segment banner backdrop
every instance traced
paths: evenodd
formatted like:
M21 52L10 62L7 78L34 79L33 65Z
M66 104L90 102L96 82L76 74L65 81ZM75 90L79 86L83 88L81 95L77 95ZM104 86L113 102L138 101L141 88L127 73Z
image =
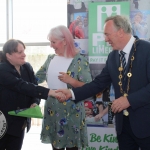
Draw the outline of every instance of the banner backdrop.
M129 10L130 6L129 2L120 2L122 3L116 2L109 3L105 2L107 3L90 3L89 6L89 63L92 64L105 64L108 55L112 50L111 46L106 43L104 37L103 28L105 20L108 16L123 15L128 17L129 19Z
M147 26L150 26L150 0L67 0L67 15L68 19L67 25L74 38L75 42L75 46L79 49L81 54L85 56L89 60L92 78L94 79L102 70L105 65L106 60L108 55L112 50L110 46L104 41L104 37L103 30L104 21L108 16L119 15L123 15L129 17L132 27L132 31L133 35L137 35L140 38L150 41L150 31ZM100 114L101 108L104 110L108 109L108 103L115 99L114 93L113 86L109 86L111 87L106 88L103 92L99 93L91 99L88 100L85 105L88 112L90 108L86 107L92 105L93 109L91 110L93 117L87 119L88 127L88 133L89 147L86 148L86 150L117 150L119 149L117 145L116 137L115 128L108 128L108 122L113 122L112 117L111 111L107 111L109 113L102 117L99 122L95 122L96 115Z

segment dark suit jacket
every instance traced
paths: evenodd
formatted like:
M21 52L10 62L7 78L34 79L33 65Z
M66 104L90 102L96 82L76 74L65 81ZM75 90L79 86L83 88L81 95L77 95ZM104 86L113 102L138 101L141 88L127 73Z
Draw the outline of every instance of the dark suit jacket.
M7 122L7 132L5 133L12 135L17 136L19 137L23 129L24 124L27 120L28 131L30 127L30 119L26 120L28 119L25 117L19 117L8 115L8 111L16 110L18 109L29 108L32 103L36 103L39 104L39 102L40 102L38 98L42 98L46 99L49 91L49 89L42 87L38 87L36 81L32 67L27 63L21 66L21 75L16 71L15 67L8 62L2 62L4 63L0 63L0 110L2 111L6 118Z
M139 138L144 138L150 136L150 82L150 43L146 41L140 40L136 42L136 47L135 58L133 62L132 71L132 76L130 82L130 86L129 95L127 98L131 106L128 108L129 114L129 118L132 130L135 135ZM119 74L118 68L119 66L119 55L117 50L113 50L109 55L105 66L100 75L99 75L90 83L88 83L81 87L73 89L74 94L76 99L75 102L82 100L97 94L98 93L104 89L112 82L115 90L115 97L118 98L123 95L120 92L120 88L118 84L119 80L118 78ZM123 112L122 112L115 114L116 118L116 128L117 134L120 134L122 130L123 118ZM129 69L129 65L134 48L132 45L132 47L127 66L127 70ZM127 78L125 78L125 83L123 84L127 84ZM126 85L125 88L126 90Z

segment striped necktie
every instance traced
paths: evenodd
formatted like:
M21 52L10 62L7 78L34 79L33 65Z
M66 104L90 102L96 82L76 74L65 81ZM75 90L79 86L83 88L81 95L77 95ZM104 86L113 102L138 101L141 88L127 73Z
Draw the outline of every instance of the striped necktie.
M122 51L120 51L120 57L122 64L123 70L123 74L125 78L126 68L126 62L125 55L126 53Z

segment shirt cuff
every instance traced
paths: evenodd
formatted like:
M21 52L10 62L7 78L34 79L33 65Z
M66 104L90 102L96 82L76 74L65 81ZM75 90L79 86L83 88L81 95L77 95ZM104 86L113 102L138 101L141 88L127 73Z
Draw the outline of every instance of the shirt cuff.
M72 90L70 89L69 89L71 93L72 97L72 100L75 100L75 96Z

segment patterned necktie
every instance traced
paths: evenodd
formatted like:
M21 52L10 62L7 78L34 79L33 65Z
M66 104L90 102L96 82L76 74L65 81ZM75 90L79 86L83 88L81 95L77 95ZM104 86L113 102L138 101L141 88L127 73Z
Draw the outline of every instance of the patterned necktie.
M126 62L125 55L126 53L122 51L120 51L120 57L122 64L123 70L123 74L125 78L126 66Z

